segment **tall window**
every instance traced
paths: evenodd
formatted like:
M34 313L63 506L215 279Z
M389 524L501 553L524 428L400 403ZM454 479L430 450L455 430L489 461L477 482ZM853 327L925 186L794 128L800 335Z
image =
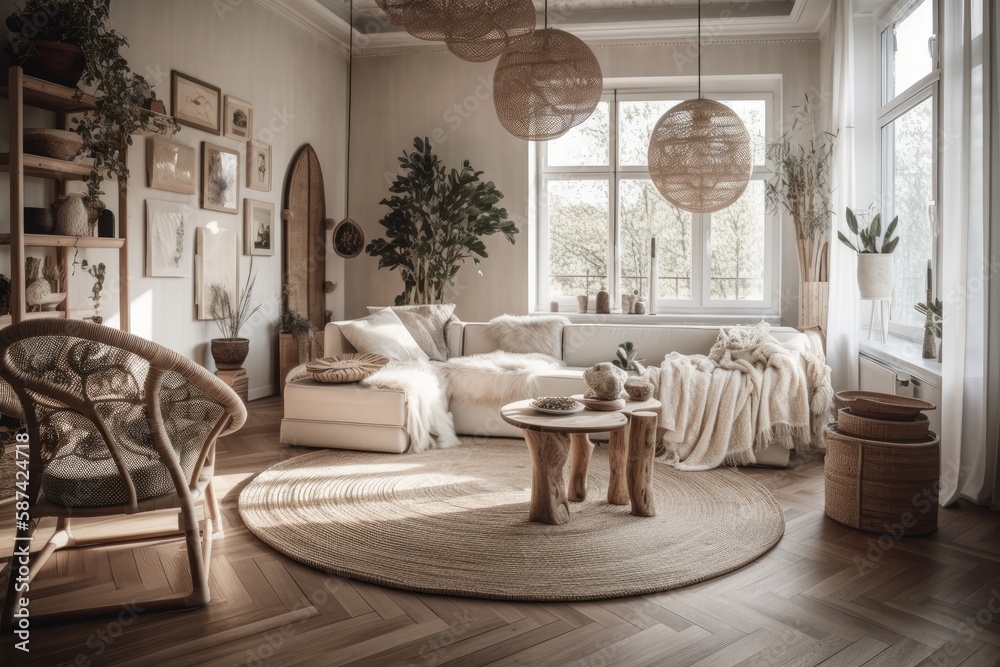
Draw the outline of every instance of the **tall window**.
M773 218L765 209L763 180L767 177L764 155L765 144L771 136L772 93L714 96L734 109L747 124L756 157L753 177L742 197L730 207L714 214L694 215L677 209L661 196L650 179L647 161L647 147L652 130L660 116L686 97L679 95L620 95L603 100L589 120L558 139L540 145L539 229L538 246L538 303L546 305L554 300L567 307L575 304L575 296L607 288L617 303L622 293L649 295L652 238L656 240L658 313L695 311L773 314L777 312L779 237Z
M882 91L879 124L881 129L880 162L883 219L889 220L898 215L900 242L894 253L895 284L890 315L893 331L917 336L924 321L913 305L926 300L927 263L938 257L936 210L938 175L937 151L939 66L936 44L937 0L911 0L884 21L881 31L881 71Z

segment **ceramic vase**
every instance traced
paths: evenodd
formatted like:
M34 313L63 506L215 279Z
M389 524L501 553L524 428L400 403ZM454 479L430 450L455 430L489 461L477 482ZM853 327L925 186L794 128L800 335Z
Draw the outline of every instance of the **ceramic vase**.
M56 234L70 236L91 236L88 208L84 201L83 195L77 194L70 194L59 204L57 213Z
M858 257L857 274L858 286L862 299L873 300L891 300L894 284L893 258L892 254L870 253L860 253Z

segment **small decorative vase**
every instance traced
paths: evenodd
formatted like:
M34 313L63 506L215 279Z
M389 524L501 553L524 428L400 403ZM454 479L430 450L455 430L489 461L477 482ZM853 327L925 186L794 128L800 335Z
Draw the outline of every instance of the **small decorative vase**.
M577 312L581 314L587 314L589 297L586 295L577 296Z
M211 339L211 352L217 366L218 370L239 370L242 366L249 353L249 339L243 338L236 339Z
M88 207L84 202L83 195L73 193L69 195L58 205L56 231L58 235L85 237L92 235L89 219Z
M633 314L640 315L646 314L646 301L644 297L639 297L635 303L633 307Z
M597 293L596 300L596 313L601 314L610 314L611 310L611 305L610 294L605 290L601 290Z
M632 294L621 294L621 305L623 314L631 314L634 300Z
M862 299L873 300L891 300L894 284L893 259L892 254L870 253L862 253L858 255L857 275L858 285Z
M550 302L550 312L557 313L558 313L560 309L560 305L558 301L554 301Z

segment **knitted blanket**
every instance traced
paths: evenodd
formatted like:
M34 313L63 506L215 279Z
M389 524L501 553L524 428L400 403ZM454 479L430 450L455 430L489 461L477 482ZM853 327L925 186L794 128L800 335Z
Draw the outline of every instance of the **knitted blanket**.
M668 354L659 368L647 369L646 377L654 386L654 395L661 401L660 426L664 431L665 460L680 470L706 470L722 465L744 465L756 462L754 453L774 444L790 449L794 447L824 447L823 430L833 398L829 369L821 357L796 344L782 344L769 334L766 322L753 327L723 328L709 355Z

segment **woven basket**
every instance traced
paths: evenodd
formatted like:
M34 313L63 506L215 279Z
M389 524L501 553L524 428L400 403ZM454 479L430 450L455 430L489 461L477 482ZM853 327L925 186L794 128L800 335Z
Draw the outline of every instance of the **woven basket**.
M388 363L388 359L382 355L352 353L315 360L307 365L306 370L315 381L326 383L345 383L358 382L374 374Z
M851 408L841 408L838 413L838 429L843 434L863 439L884 442L926 442L929 432L929 418L923 414L918 414L915 421L897 421L871 418L853 413Z
M940 442L937 435L930 431L926 440L916 443L889 443L852 437L841 432L834 423L826 426L827 450L825 461L825 513L832 519L850 527L872 532L900 535L918 535L936 530L937 525L940 460Z

